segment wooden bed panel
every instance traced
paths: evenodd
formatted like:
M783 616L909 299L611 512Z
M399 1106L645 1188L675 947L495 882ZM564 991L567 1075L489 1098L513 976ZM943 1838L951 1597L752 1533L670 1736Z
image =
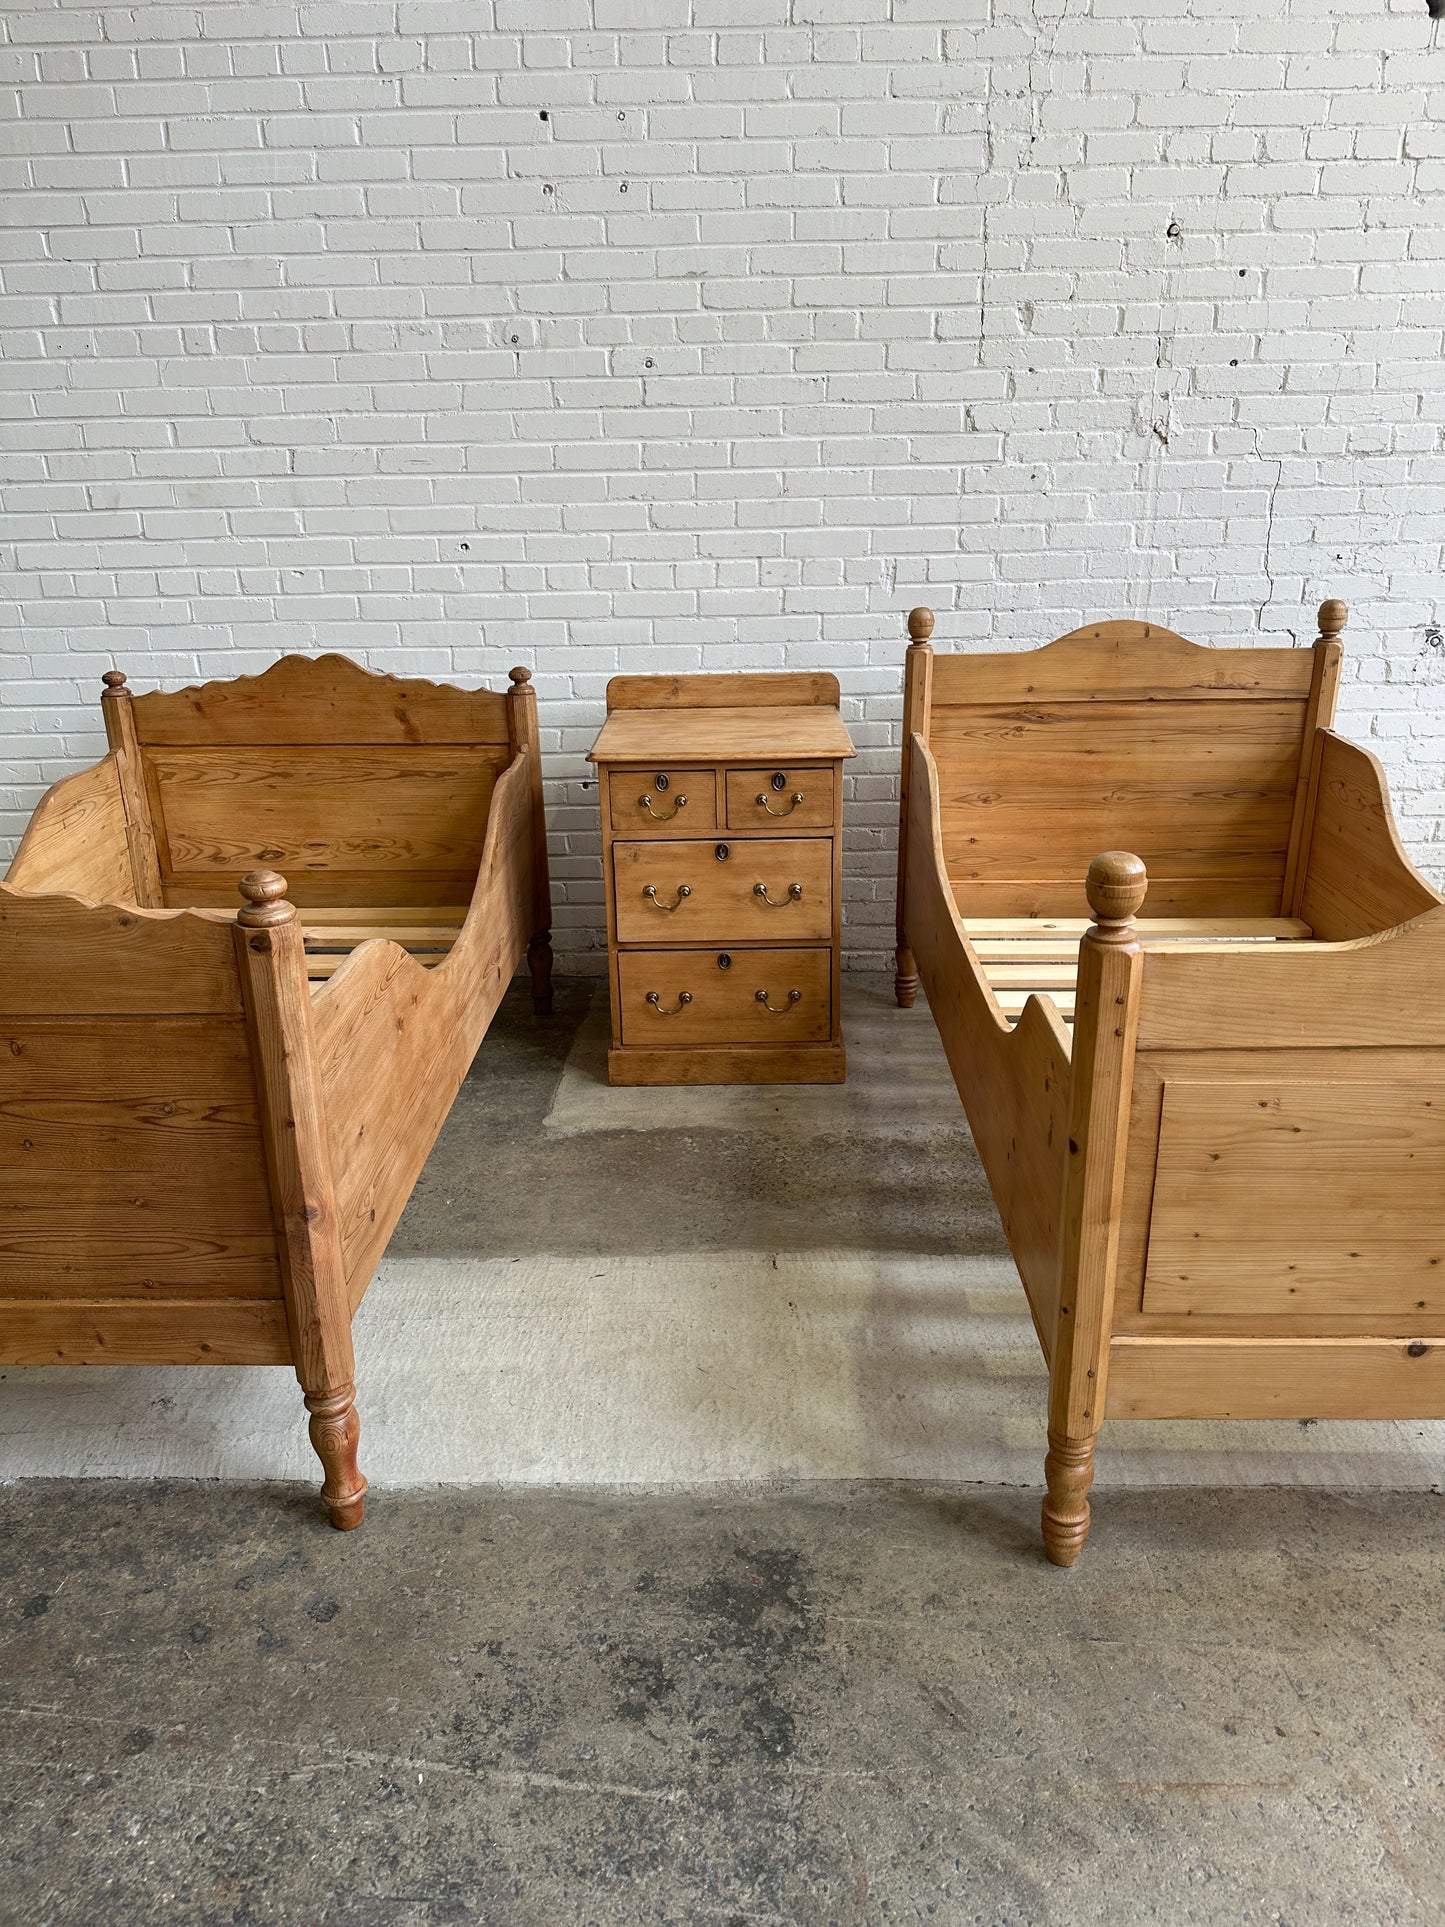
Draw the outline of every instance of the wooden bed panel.
M191 903L210 888L233 904L236 878L256 866L273 867L286 876L291 899L304 907L314 884L347 883L346 903L398 902L397 882L433 904L466 899L477 872L492 789L509 756L505 749L465 746L437 749L316 745L278 750L259 748L145 750L144 756L165 888L170 900Z
M271 1200L258 1123L256 1091L243 1019L231 1017L0 1019L6 1067L0 1074L0 1142L16 1153L0 1170L0 1299L129 1297L159 1303L167 1297L279 1297L281 1289Z
M1299 912L1324 941L1341 941L1370 935L1417 916L1441 903L1440 897L1420 875L1402 848L1394 823L1384 775L1377 757L1327 730L1316 731L1313 818L1307 826Z
M12 887L32 892L63 892L96 903L127 902L135 898L118 756L113 752L97 764L51 785L34 811L5 879Z
M215 682L174 692L150 692L131 698L138 741L150 747L314 746L318 743L408 746L486 744L503 748L510 742L506 696L485 689L472 691L370 671L342 656L329 654L314 658L287 655L260 675Z
M1165 1077L1143 1296L1145 1317L1185 1319L1199 1314L1263 1319L1338 1314L1369 1316L1374 1330L1445 1326L1445 1097L1436 1064L1423 1061L1413 1079L1371 1077L1353 1060L1326 1082L1259 1074L1234 1080Z
M1307 1133L1288 1130L1289 1145L1263 1164L1260 1202L1249 1204L1250 1182L1240 1178L1245 1231L1232 1219L1232 1261L1240 1276L1214 1304L1177 1304L1166 1314L1151 1286L1146 1309L1145 1278L1152 1271L1151 1231L1166 1228L1156 1213L1156 1189L1166 1088L1228 1091L1213 1106L1229 1110L1237 1093L1244 1106L1264 1118L1264 1136L1271 1135L1270 1112L1256 1112L1267 1092L1294 1093L1319 1114L1318 1131L1337 1140L1341 1165L1349 1166L1348 1130L1365 1130L1377 1090L1418 1091L1428 1100L1445 1091L1445 1049L1236 1049L1222 1048L1140 1052L1135 1060L1118 1259L1115 1328L1132 1334L1159 1335L1184 1331L1239 1335L1263 1319L1274 1333L1341 1335L1381 1330L1373 1295L1362 1309L1357 1298L1333 1300L1310 1284L1311 1272L1291 1281L1268 1254L1276 1208L1266 1194L1271 1181L1301 1199L1322 1198L1300 1240L1306 1246L1334 1210L1335 1180L1316 1172L1313 1158L1302 1158L1302 1169L1289 1170L1292 1145ZM1179 1240L1209 1247L1211 1274L1223 1265L1228 1236L1214 1215L1226 1200L1222 1196L1190 1224L1174 1221ZM1403 1155L1386 1178L1382 1198L1397 1184L1405 1189L1404 1212L1428 1243L1427 1226L1439 1203L1427 1184L1411 1193ZM1405 1300L1409 1329L1445 1330L1440 1286ZM1368 1204L1353 1220L1360 1237L1390 1237L1390 1225ZM1249 1288L1255 1273L1249 1237L1256 1222L1262 1226L1261 1288ZM1272 1309L1266 1283L1272 1275L1277 1285L1301 1282L1297 1303L1277 1290ZM1375 1270L1381 1304L1392 1302L1390 1273ZM1278 1210L1288 1217L1303 1207L1284 1196ZM1336 1090L1341 1123L1337 1132L1329 1114ZM1418 1307L1421 1296L1440 1307L1428 1315ZM1362 1241L1352 1239L1343 1249L1365 1249ZM1178 1141L1165 1161L1180 1155ZM1432 1108L1445 1109L1445 1095Z
M1003 1018L972 955L943 867L936 768L921 737L914 735L910 747L909 801L910 821L905 913L923 985L1024 1285L1046 1358L1052 1349L1057 1309L1058 1272L1070 1095L1069 1039L1055 1010L1035 999L1011 1029Z
M12 1303L0 1307L0 1360L13 1365L178 1364L288 1365L293 1361L284 1304L277 1299L205 1299L197 1301L166 1300L162 1307L153 1302L99 1301Z
M1233 701L1294 700L1303 705L1310 695L1314 666L1310 650L1204 647L1158 625L1118 619L1084 626L1043 647L1012 652L939 654L933 667L932 700L935 708L955 703L1010 704L1017 702L1107 704L1122 697L1173 698L1196 696Z
M353 1307L358 1303L498 1004L528 944L533 906L531 869L531 776L528 757L518 757L496 785L475 896L458 941L444 962L428 971L391 943L375 942L358 949L315 996L313 1026L336 1205Z
M209 1012L239 1014L242 1006L230 926L222 920L176 912L145 911L118 906L92 907L64 896L31 897L6 884L0 886L0 1022L13 1017L76 1014L184 1015Z
M1401 1044L1433 1049L1445 1046L1445 1002L1439 994L1445 963L1445 910L1437 909L1377 936L1346 943L1199 945L1183 943L1147 950L1139 1022L1139 1050L1315 1048L1386 1048Z
M1128 1337L1115 1337L1108 1356L1110 1418L1355 1419L1445 1418L1445 1346L1402 1337L1203 1339Z

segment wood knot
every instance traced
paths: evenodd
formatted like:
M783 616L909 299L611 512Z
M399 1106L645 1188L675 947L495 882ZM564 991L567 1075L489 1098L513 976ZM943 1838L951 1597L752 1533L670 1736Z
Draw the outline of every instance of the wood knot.
M908 631L911 642L916 643L928 642L933 632L935 621L934 612L924 605L913 609L908 616Z
M530 682L532 674L531 670L524 666L515 666L508 672L511 682L518 687L522 686Z
M1345 628L1348 617L1348 606L1342 599L1329 598L1321 604L1318 611L1319 628L1321 639L1333 639L1338 637Z
M296 908L286 900L287 883L283 875L268 869L256 869L246 874L239 883L239 891L245 902L238 914L238 923L252 928L273 926L294 921L297 915Z
M1086 896L1096 922L1100 926L1120 931L1131 922L1144 901L1148 883L1146 867L1139 857L1127 851L1107 851L1096 856L1090 865L1086 881Z

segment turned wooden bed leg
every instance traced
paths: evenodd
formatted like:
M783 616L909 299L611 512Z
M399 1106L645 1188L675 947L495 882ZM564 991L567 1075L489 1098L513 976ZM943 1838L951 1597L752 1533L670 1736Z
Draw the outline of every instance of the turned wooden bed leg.
M356 1409L354 1384L349 1382L340 1388L327 1393L304 1393L304 1402L310 1415L308 1435L325 1473L321 1494L331 1525L339 1531L351 1531L362 1523L368 1483L359 1470L357 1456L360 1433L359 1416Z
M529 942L527 953L527 961L531 979L532 1002L534 1013L540 1016L552 1015L553 1008L552 972L553 954L550 941L550 928L534 932Z
M1045 1469L1047 1491L1042 1507L1042 1531L1046 1554L1051 1563L1062 1568L1074 1565L1087 1540L1091 1519L1088 1496L1093 1480L1097 1434L1072 1439L1050 1430Z
M914 1005L920 986L920 981L915 957L904 936L900 933L896 953L895 996L897 1004L903 1008L910 1008Z
M900 816L898 838L896 911L897 946L896 950L895 999L900 1008L911 1008L921 987L916 960L905 929L908 844L911 738L917 734L928 740L933 656L930 640L934 626L934 613L924 606L911 611L907 620L911 646L906 650L900 786Z
M1064 1192L1057 1317L1050 1357L1048 1448L1042 1526L1046 1555L1055 1566L1072 1566L1088 1538L1095 1446L1105 1414L1121 1209L1143 958L1134 921L1148 891L1145 864L1133 853L1112 850L1093 859L1085 884L1093 924L1080 943L1071 1067L1070 1120Z

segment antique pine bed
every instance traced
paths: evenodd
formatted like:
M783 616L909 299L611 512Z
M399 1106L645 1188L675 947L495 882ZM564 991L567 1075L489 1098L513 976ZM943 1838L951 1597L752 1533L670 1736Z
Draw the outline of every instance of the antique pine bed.
M549 894L534 689L520 668L507 695L394 679L334 656L285 658L257 677L133 697L119 671L104 676L108 756L53 786L37 808L0 893L0 1363L292 1364L302 1385L332 1524L359 1525L367 1486L358 1469L351 1319L498 1003L525 951L537 1010L550 1008Z
M934 657L926 608L910 615L898 904L898 1002L911 1005L921 978L1002 1217L1050 1373L1043 1537L1051 1561L1072 1565L1087 1538L1096 1436L1106 1417L1445 1417L1445 908L1400 847L1378 761L1330 730L1346 607L1326 601L1314 649L1203 648L1160 628L1122 620L1080 629L1037 651Z

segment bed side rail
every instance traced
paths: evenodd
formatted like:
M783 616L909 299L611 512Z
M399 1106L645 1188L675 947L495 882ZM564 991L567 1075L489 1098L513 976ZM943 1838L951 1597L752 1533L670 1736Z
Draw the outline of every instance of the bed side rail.
M460 935L445 961L428 971L395 944L374 939L356 951L314 997L313 1020L322 1107L351 1303L358 1303L533 931L533 790L530 752L518 754L495 787L477 884Z
M1055 1327L1063 1195L1070 1097L1070 1043L1057 1009L1047 1000L1031 998L1014 1027L1002 1016L958 916L944 866L940 833L937 771L923 737L914 734L908 746L909 796L905 916L922 982L1000 1212L1046 1355L1051 1351Z

